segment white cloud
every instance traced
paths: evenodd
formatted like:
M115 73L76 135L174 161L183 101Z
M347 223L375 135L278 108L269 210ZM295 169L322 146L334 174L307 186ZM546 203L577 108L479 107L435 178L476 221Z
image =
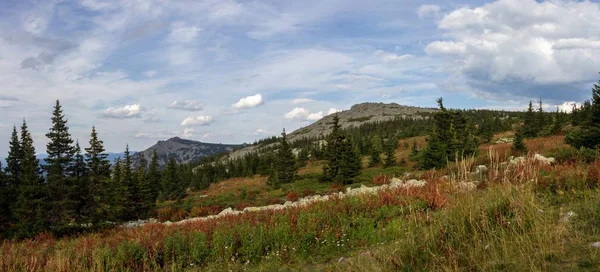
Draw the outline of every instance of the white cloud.
M335 108L330 108L328 111L327 115L329 115L339 112L343 111Z
M381 50L377 50L376 52L375 50L375 55L379 57L382 61L388 63L395 62L399 62L407 60L414 58L414 56L410 54L396 55L398 54L388 53L384 52L386 51Z
M194 129L192 128L185 128L183 134L181 135L185 138L189 138L193 137Z
M502 0L471 8L460 8L444 16L438 23L438 27L448 39L435 41L428 44L425 50L430 56L444 56L449 58L449 66L454 76L477 90L500 95L509 94L532 97L550 97L555 100L575 99L576 95L573 89L581 90L581 83L586 83L594 80L600 63L600 20L600 4L589 1L545 1L541 2L532 0ZM549 87L557 89L553 91Z
M262 94L255 94L257 95L250 96L243 98L241 98L238 102L234 103L231 107L236 110L241 109L252 108L260 105L263 104Z
M30 16L30 17L26 19L23 25L23 29L28 32L32 34L38 35L42 33L46 28L48 23L46 19L42 17L34 16Z
M203 29L195 26L191 26L186 24L182 22L176 22L171 25L171 29L168 37L168 41L174 43L188 43L194 41L198 35L199 32L203 30Z
M292 110L283 116L287 119L299 120L314 121L318 120L324 117L323 113L322 111L311 113L307 110L305 108L297 107Z
M149 71L144 71L143 74L145 76L151 78L149 77L154 77L157 73L157 71L153 70L147 70Z
M437 5L433 5L428 4L424 5L421 5L417 10L417 16L418 14L419 18L423 18L427 17L431 15L435 17L437 17L439 14L441 10L441 8Z
M272 134L269 131L261 128L257 129L253 134L254 135L263 135Z
M202 102L194 100L177 100L179 101L174 101L168 108L175 109L189 111L199 111L203 110L203 106Z
M186 118L181 122L181 126L206 126L212 123L213 121L213 117L209 116L205 116L201 115L203 116L190 116Z
M316 100L305 98L297 98L292 101L292 104L300 104L313 102Z
M141 118L142 108L140 105L136 104L131 104L133 105L128 105L118 108L110 107L105 110L101 113L100 117L107 118L119 119L136 118Z
M157 132L139 132L134 135L135 138L142 139L166 139L171 138L177 136L177 134L175 133L170 132L166 131L161 131Z

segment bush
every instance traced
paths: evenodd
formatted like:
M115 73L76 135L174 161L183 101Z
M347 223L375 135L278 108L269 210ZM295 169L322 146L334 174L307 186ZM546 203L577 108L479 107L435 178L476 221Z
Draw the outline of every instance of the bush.
M286 198L289 201L295 202L296 201L300 198L299 197L297 193L293 191L291 191L287 193Z

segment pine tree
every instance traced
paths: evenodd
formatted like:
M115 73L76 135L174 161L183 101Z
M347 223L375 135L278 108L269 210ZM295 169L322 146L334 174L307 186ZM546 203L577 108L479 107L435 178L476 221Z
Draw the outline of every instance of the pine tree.
M9 195L8 186L8 179L5 173L4 168L0 160L0 240L4 236L9 228L12 221L10 211Z
M17 126L13 126L13 130L11 136L9 144L9 148L8 157L6 158L7 164L6 170L5 172L7 181L6 182L6 191L7 197L5 201L10 208L15 204L18 192L18 188L20 185L20 178L22 174L21 149L21 145L16 127Z
M131 155L127 144L124 154L124 164L122 168L121 185L124 188L121 190L122 194L123 204L125 209L124 211L123 220L129 220L136 219L136 212L139 208L140 198L138 185L135 181L132 171L132 164Z
M136 184L138 185L139 191L139 203L136 205L138 208L136 212L137 217L144 217L148 215L150 211L152 211L155 206L155 200L153 197L153 185L150 180L148 175L146 173L145 167L147 164L143 159L140 167L136 170L134 175Z
M338 175L340 167L342 152L342 147L345 137L341 134L338 115L336 113L333 118L332 128L332 132L328 137L326 149L326 161L323 167L323 175L322 179L326 181L333 181Z
M89 147L85 148L85 162L88 170L87 189L87 193L85 193L85 202L82 208L84 216L88 217L91 223L97 223L104 219L109 218L111 201L110 162L107 158L109 156L105 152L103 141L99 140L95 127L92 127L89 143Z
M566 135L565 140L566 143L577 148L587 148L595 150L600 149L600 80L599 82L592 87L592 98L591 105L589 101L584 104L582 112L580 117L581 121L577 123L581 124L578 129Z
M91 206L94 201L88 178L89 178L87 165L86 165L84 156L81 149L78 141L76 141L74 152L74 161L72 167L72 178L75 182L76 194L75 196L78 200L78 204L76 208L77 221L81 223L91 223L95 217L94 210L90 210L90 207L95 207L95 205Z
M109 220L113 221L116 220L122 220L126 213L125 208L125 194L126 196L125 187L123 184L123 171L122 160L119 158L117 158L112 169L111 180L108 187L109 187L108 193L106 197L106 201L100 203L110 203L104 208L110 211L107 213Z
M297 172L294 156L290 147L287 141L287 137L284 129L281 135L281 140L279 148L277 154L277 158L275 166L279 184L285 184L293 182L295 176Z
M391 167L396 165L396 158L395 153L396 145L397 141L395 139L391 139L387 146L385 154L386 154L386 160L385 158L384 168L386 168Z
M32 237L41 231L45 229L45 223L44 218L47 212L46 197L45 186L42 179L38 160L35 155L35 150L32 138L24 119L21 129L20 151L21 173L17 190L17 200L12 211L17 222L16 227L16 236L22 238Z
M381 164L381 162L380 151L375 149L376 148L372 148L368 167L374 167L380 164Z
M177 164L174 159L171 157L164 172L162 176L162 190L163 198L167 200L172 200L181 199L185 194L185 189L181 185L180 177L179 177Z
M344 139L341 145L340 167L339 168L338 175L333 180L344 184L349 184L353 182L355 177L359 176L362 165L360 157L360 152L356 147L351 139Z
M538 129L538 125L536 121L536 114L535 114L532 102L530 101L527 112L525 114L524 119L523 132L523 136L526 138L532 138L537 136L539 131Z
M543 131L547 124L546 119L543 108L543 103L541 99L538 102L538 107L536 117L536 121L535 123L537 132L539 132L536 134L540 135L542 131Z
M77 200L75 196L76 189L70 171L74 159L73 157L74 153L73 142L67 126L67 121L64 116L59 102L57 99L52 116L52 126L46 136L49 140L47 147L47 152L48 156L45 160L47 164L43 167L47 174L47 181L49 193L49 198L51 209L48 213L50 223L59 227L73 222L76 217L76 212Z
M515 135L515 138L511 149L514 154L520 155L525 154L528 152L527 147L523 140L524 140L522 129L518 129Z
M159 192L161 189L161 174L158 161L158 156L155 149L154 149L152 158L149 167L147 180L150 186L151 186L150 195L152 202L155 202L158 198Z

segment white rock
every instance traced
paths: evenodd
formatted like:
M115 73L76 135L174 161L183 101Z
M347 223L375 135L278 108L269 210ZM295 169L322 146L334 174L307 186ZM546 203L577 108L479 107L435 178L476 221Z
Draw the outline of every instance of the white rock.
M595 248L600 248L600 242L595 242L590 245Z

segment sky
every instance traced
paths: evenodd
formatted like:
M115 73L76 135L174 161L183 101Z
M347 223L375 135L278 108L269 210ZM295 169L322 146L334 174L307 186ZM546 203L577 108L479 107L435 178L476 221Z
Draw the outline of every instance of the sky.
M87 146L91 127L95 126L108 151L121 152L127 143L131 150L143 150L155 143L175 136L204 142L225 143L250 142L305 126L326 115L363 102L379 102L434 107L436 98L443 97L447 107L523 110L530 100L542 99L549 111L560 107L568 110L570 104L589 99L592 85L600 78L600 5L597 1L552 0L548 1L518 0L481 1L351 0L256 1L214 0L100 0L60 1L0 0L0 157L6 156L11 129L25 118L33 135L37 153L44 153L54 100L60 100L74 139Z

